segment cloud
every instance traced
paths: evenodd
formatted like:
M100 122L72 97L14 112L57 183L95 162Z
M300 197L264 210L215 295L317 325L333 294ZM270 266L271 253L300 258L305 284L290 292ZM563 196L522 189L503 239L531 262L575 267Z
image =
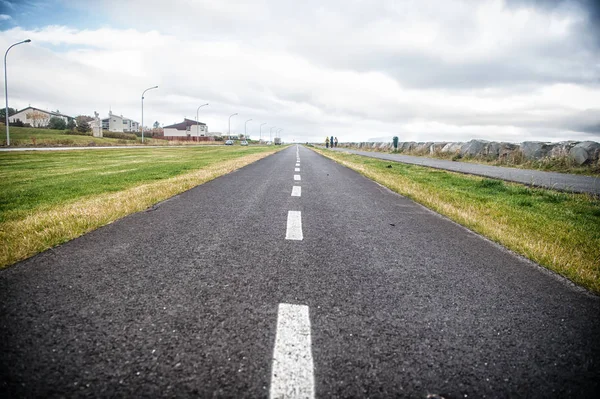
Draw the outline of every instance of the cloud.
M11 19L11 16L9 15L4 14L0 14L0 21L6 21Z
M346 141L400 135L419 141L481 138L515 141L537 138L589 138L600 140L597 128L600 124L594 104L600 104L600 55L583 33L593 16L583 2L559 2L539 7L536 2L491 0L486 2L424 0L416 3L383 0L348 2L292 1L226 2L172 0L168 6L143 7L144 1L117 2L120 12L107 19L106 28L80 30L73 26L47 26L37 29L16 28L0 32L0 44L5 46L17 39L31 37L31 45L11 51L9 59L10 101L22 107L31 104L73 114L114 111L139 120L141 91L156 84L160 88L146 95L144 117L169 124L195 116L198 104L211 103L199 112L211 131L226 131L228 114L239 112L232 120L233 130L242 131L245 119L257 136L259 123L285 128L284 134L305 142L333 134ZM114 9L117 1L107 0L98 9ZM72 2L71 8L90 7L86 2Z

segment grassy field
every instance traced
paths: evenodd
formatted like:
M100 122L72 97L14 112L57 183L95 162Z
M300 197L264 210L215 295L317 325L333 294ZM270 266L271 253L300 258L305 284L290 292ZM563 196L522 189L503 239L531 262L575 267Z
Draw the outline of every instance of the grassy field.
M589 195L561 193L549 190L529 188L522 185L417 166L398 163L343 153L316 149L314 150L417 202L564 276L595 293L600 295L600 200Z
M10 126L10 135L11 147L37 147L60 146L88 146L92 145L99 146L104 146L141 145L141 138L134 140L129 140L110 138L98 138L89 136L70 134L65 134L63 130L42 129L38 128L16 127ZM166 140L149 139L145 138L144 142L148 145L169 145ZM4 131L1 134L0 145L6 146L6 135Z
M2 185L0 196L0 267L6 266L76 237L131 213L145 209L156 203L221 175L228 173L277 151L283 147L252 146L248 147L205 146L195 147L89 150L78 150L53 152L20 152L0 153L0 178Z

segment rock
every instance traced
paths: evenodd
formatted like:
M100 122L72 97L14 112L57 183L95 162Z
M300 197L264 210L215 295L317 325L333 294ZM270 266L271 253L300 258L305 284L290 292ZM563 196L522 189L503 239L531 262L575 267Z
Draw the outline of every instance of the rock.
M588 163L592 163L598 161L600 154L600 144L595 142L590 141L586 141L577 144L570 149L569 154L570 158L574 160L576 164L581 165Z
M445 146L443 147L441 152L446 153L457 153L459 152L461 147L464 144L461 142L456 142L454 143L449 143Z
M439 143L433 143L429 148L429 153L432 154L436 153L437 152L441 152L447 143L446 142L443 142Z
M570 151L573 147L579 143L580 142L572 141L567 141L565 142L560 142L555 144L549 154L550 157L553 158L564 157L569 155Z
M463 156L469 156L473 157L486 155L487 147L489 143L488 141L480 140L472 140L460 146L460 154Z
M523 142L520 146L520 150L522 151L523 155L526 159L534 160L538 160L547 157L551 152L554 145L541 142Z
M429 153L429 147L434 143L430 142L427 142L423 143L418 143L415 148L414 150L417 152L422 153Z

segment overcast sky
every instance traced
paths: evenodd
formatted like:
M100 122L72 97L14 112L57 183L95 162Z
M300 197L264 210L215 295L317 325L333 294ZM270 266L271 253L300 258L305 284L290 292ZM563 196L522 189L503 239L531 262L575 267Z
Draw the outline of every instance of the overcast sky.
M263 139L273 125L284 129L281 136L288 141L323 141L326 135L335 135L342 141L390 140L395 134L403 141L466 141L472 139L518 142L525 141L600 140L600 8L598 0L428 0L412 1L390 0L197 0L63 0L0 0L0 49L27 38L33 42L13 48L8 55L9 105L20 109L29 105L74 116L81 114L107 116L109 109L137 121L141 120L141 93L145 88L159 84L159 89L146 93L143 122L149 126L156 120L165 125L196 117L197 106L207 102L211 105L200 109L200 119L214 132L226 132L229 114L240 113L232 119L232 131L243 133L246 119L252 138L258 138L259 125L263 123Z

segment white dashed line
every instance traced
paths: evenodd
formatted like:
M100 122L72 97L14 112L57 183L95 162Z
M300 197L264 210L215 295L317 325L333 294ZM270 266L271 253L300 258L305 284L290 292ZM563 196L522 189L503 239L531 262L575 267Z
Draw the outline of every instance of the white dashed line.
M303 240L302 224L301 217L301 211L288 211L287 225L286 234L286 240Z
M296 167L299 167L300 165L299 161L298 163L295 164Z
M300 168L295 168L295 172L300 172Z
M311 399L315 397L313 362L311 350L311 330L308 306L280 303L278 309L277 326L275 344L273 354L270 399L297 398Z
M294 175L294 180L296 181L300 181L301 179L300 175Z
M291 195L292 196L300 197L301 195L301 187L299 186L293 186L292 192Z

